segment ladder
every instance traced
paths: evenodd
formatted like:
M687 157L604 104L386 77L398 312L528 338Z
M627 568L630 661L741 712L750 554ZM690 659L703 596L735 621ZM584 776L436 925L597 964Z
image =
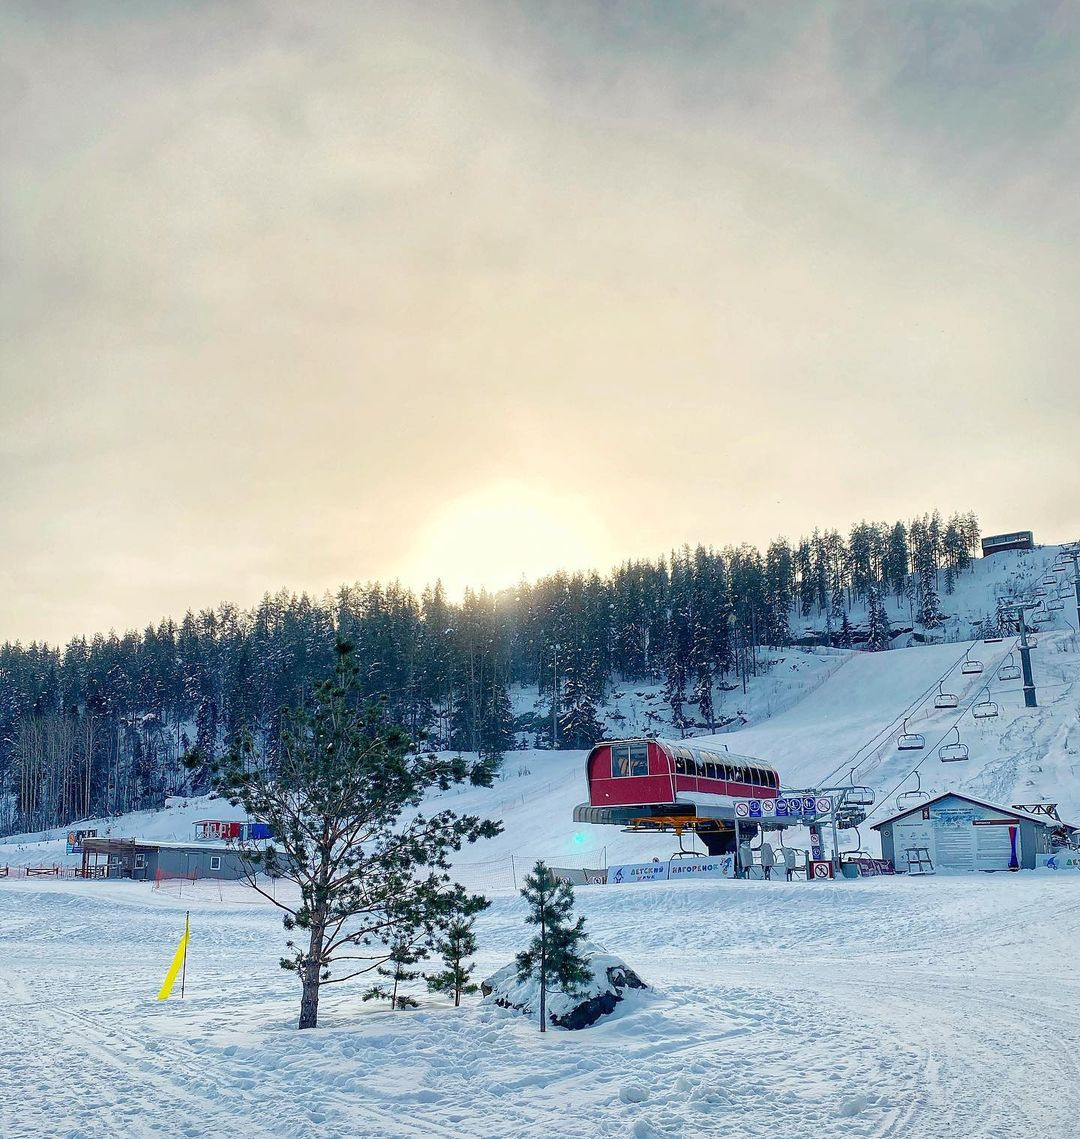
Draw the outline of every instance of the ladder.
M904 852L907 864L907 872L911 874L934 874L934 867L927 847L920 846L906 848Z

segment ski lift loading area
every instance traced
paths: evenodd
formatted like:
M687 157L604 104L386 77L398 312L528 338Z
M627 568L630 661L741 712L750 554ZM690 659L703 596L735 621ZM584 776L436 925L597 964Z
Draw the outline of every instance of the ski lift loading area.
M871 788L854 784L781 791L779 772L762 761L721 751L687 740L634 739L601 741L590 752L584 765L590 800L573 808L574 822L618 826L626 833L673 833L680 843L674 859L697 855L683 845L685 836L700 839L712 859L728 859L731 871L742 876L747 869L747 850L760 849L767 832L781 832L792 827L809 827L812 848L804 870L808 878L832 878L842 873L838 834L864 822L877 797ZM645 865L640 877L631 872L624 880L652 880Z

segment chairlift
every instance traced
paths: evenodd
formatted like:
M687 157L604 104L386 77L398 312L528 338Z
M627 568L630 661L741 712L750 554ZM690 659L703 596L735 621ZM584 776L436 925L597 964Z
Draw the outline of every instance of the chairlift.
M938 755L941 762L952 762L965 761L969 759L969 749L967 745L961 742L959 727L955 725L952 730L957 734L955 742L943 744L939 749Z
M982 690L985 694L985 699L975 704L972 709L972 714L975 719L981 719L996 718L999 714L999 707L997 703L991 699L989 687Z
M1045 576L1042 580L1042 585L1056 585L1057 583L1055 578L1052 573Z
M929 801L930 797L929 793L921 789L921 775L916 769L913 773L916 778L916 787L910 791L902 792L896 796L895 803L898 812L904 812L914 807Z
M964 675L974 675L983 673L983 662L970 658L970 647L965 655L965 658L961 666L961 673Z
M925 746L925 737L920 733L909 733L907 729L907 720L905 717L903 727L903 732L897 737L897 749L901 751L922 750Z
M998 674L998 679L1002 681L1010 681L1020 679L1021 673L1020 667L1013 662L1013 654L1010 652L1005 663L1000 668Z
M943 681L939 681L939 691L934 698L934 707L937 709L946 709L957 708L959 701L958 695L951 693L945 693L943 690Z

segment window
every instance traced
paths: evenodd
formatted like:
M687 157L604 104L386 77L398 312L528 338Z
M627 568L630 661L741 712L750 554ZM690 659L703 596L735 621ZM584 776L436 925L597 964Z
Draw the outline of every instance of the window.
M221 870L221 856L210 856L210 871Z
M134 869L139 870L145 869L145 853L137 852L134 856Z
M612 778L624 777L629 775L629 745L613 745L611 749Z
M648 745L644 743L634 744L613 745L611 749L612 769L612 778L618 778L629 776L643 776L648 775Z
M629 744L630 776L644 776L648 774L648 744Z
M705 766L706 778L711 779L716 779L717 777L715 764L711 762L706 762Z
M674 760L675 770L676 774L684 775L687 774L685 760L680 756L676 756Z

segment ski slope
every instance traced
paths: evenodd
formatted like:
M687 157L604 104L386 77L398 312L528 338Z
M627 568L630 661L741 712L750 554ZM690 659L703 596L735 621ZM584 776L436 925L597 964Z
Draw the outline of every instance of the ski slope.
M334 1135L386 1139L552 1139L671 1139L790 1136L794 1139L993 1139L1012 1134L1068 1134L1080 1114L1080 986L1072 964L1080 927L1080 876L1029 873L832 883L687 882L580 889L576 899L590 936L623 958L654 988L583 1033L537 1032L535 1022L468 997L460 1009L412 984L421 1009L394 1013L362 1002L362 982L327 989L318 1031L295 1032L300 990L276 963L285 937L278 912L268 904L205 895L176 898L140 883L0 882L0 999L13 1029L0 1036L0 1133L7 1139L81 1139L227 1135L306 1139ZM509 962L529 937L522 900L501 890L478 922L477 974L484 977ZM192 928L184 999L154 1000L183 926L188 909Z

